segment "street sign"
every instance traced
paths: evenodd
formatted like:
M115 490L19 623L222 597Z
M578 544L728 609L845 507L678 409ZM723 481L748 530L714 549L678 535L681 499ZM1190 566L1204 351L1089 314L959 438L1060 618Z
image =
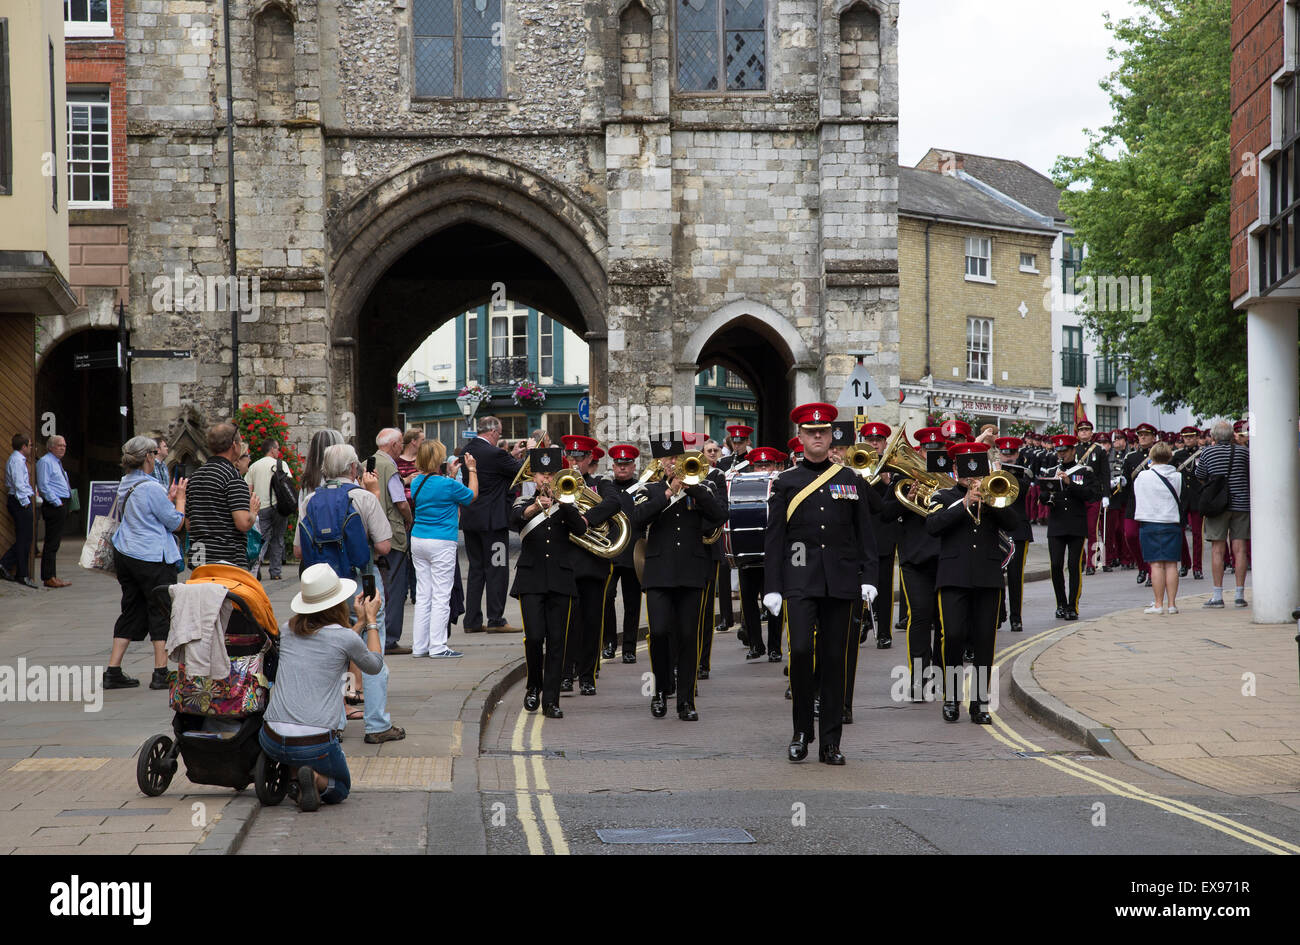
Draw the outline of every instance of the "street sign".
M590 401L588 396L584 396L578 401L577 411L580 419L584 424L589 423L590 409Z
M883 395L863 363L859 361L844 386L836 405L842 412L865 413L867 407L876 406L883 406L886 402Z
M127 354L131 358L182 359L188 359L192 357L192 351L175 349L130 349Z
M83 370L109 368L118 368L117 352L114 348L100 351L74 353L74 370Z

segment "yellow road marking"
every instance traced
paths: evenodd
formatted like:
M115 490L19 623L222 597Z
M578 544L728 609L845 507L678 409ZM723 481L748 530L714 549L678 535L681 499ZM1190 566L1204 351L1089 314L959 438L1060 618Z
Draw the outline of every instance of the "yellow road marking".
M527 769L522 755L524 730L526 715L520 712L513 734L512 745L516 790L517 816L524 831L530 855L543 855L545 851L532 806L532 798L528 788Z
M1189 803L1149 792L1121 779L1088 768L1073 759L1040 756L1032 758L1072 777L1089 782L1112 794L1145 803L1193 821L1273 854L1300 853L1300 847L1222 815L1211 812ZM1040 747L1015 731L997 713L990 713L995 724L985 730L998 741L1016 751L1043 751ZM993 663L999 665L1008 659L1043 641L1044 634L1038 634L1002 651Z

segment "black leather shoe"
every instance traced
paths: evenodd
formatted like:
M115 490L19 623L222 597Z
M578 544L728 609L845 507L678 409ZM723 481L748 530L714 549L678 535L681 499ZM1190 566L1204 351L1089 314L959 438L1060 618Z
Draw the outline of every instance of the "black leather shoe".
M737 630L737 637L740 644L746 646L750 645L746 630L743 627Z
M563 693L570 693L574 691L574 682L572 677L564 677L561 679L560 690Z
M832 744L824 745L819 748L819 761L825 764L841 766L845 764L846 760L844 756L840 751L837 745Z
M969 708L969 718L972 723L983 725L992 725L992 719L990 713L980 704L972 704Z
M699 716L696 710L693 706L683 706L678 708L678 715L680 720L685 721L699 721Z
M959 716L959 707L957 702L953 701L944 701L942 709L943 719L947 722L954 722L958 720Z
M726 622L719 621L714 628L714 633L726 633L730 631L730 627Z
M1102 568L1103 573L1109 573L1113 572L1114 568L1110 565L1104 565Z
M793 736L788 748L788 759L792 762L799 762L806 759L808 751L808 746L812 739L809 735L801 732L796 732Z
M699 680L708 680L710 676L710 671L705 668L701 668L696 675Z
M1071 609L1066 611L1064 615L1064 619L1070 621L1079 620L1079 615L1077 611Z
M556 705L544 705L542 709L543 715L548 718L557 719L563 718L563 711Z
M859 646L864 645L869 635L869 627L864 624L860 630L859 635L858 644Z
M123 672L119 668L117 673L112 673L105 671L102 676L102 688L107 689L130 688L139 686L139 682L138 678L128 676Z
M892 645L892 636L888 635L882 636L878 634L876 644L877 649L889 649Z
M1058 619L1064 619L1066 611L1064 607L1058 607L1055 612L1055 617Z
M1096 568L1090 565L1086 568L1084 573L1088 576L1092 576L1096 574Z
M814 698L813 714L814 718L818 718L820 715L820 700L819 696Z
M651 707L651 713L654 718L661 718L665 717L667 712L666 695L663 693L658 693L652 698Z
M637 660L635 652L629 652L622 655L622 662L625 664L635 664Z
M894 626L894 629L900 629L898 630L906 629L907 621L905 617L899 617Z
M843 711L842 716L842 724L853 724L854 720L852 707L846 706Z
M540 704L540 690L535 688L527 689L524 701L524 706L527 711L532 712L537 710Z
M613 643L603 647L602 656L605 659L613 659L616 654L616 647Z
M1023 623L1020 621L1011 621L1010 628L1010 632L1023 632Z
M768 661L774 663L783 661L783 653L779 650L770 650L768 653Z
M580 685L580 694L584 696L593 696L597 694L596 688L593 682L582 682Z
M158 690L169 689L169 672L167 668L154 668L149 686L150 690Z
M1147 572L1139 570L1136 576L1136 583L1140 585L1143 584L1147 576Z
M1188 573L1188 568L1186 567L1180 566L1178 573L1178 576L1181 578L1186 577Z
M787 700L792 700L792 694L791 689L788 685L784 697Z
M963 662L974 662L975 658L973 648L968 646L965 649L963 653Z
M756 646L749 649L746 655L747 660L759 659L766 654L766 650L760 646Z
M1194 580L1203 580L1204 578L1203 571L1199 570L1193 570L1192 575Z

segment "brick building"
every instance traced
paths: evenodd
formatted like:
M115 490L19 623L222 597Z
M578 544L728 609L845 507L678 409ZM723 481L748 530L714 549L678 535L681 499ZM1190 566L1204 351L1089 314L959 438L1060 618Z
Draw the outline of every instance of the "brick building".
M780 443L790 434L786 413L796 400L835 398L855 363L848 350L870 350L872 373L891 395L898 386L897 163L897 4L874 0L513 0L399 0L389 3L231 1L237 275L256 287L256 303L239 307L238 400L272 398L301 436L329 424L365 439L395 416L395 372L434 327L503 293L578 332L589 345L592 417L628 417L617 433L634 438L694 412L696 376L714 364L737 374L757 394L760 439ZM131 338L144 347L192 348L194 360L133 365L134 399L140 426L210 420L232 409L231 311L177 300L148 290L176 273L211 284L229 273L225 44L219 6L183 0L131 0L126 13Z
M1248 396L1250 417L1252 520L1253 616L1256 622L1285 622L1300 598L1300 458L1297 452L1298 413L1297 391L1300 386L1297 315L1300 298L1300 249L1295 234L1300 148L1300 6L1293 0L1233 0L1231 7L1231 166L1232 170L1230 284L1234 306L1247 312Z

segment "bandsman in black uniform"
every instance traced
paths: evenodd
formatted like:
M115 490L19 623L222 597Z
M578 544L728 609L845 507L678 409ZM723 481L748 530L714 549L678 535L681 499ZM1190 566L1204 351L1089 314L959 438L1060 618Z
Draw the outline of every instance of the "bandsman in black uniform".
M1068 433L1052 436L1058 465L1040 475L1040 483L1047 488L1046 497L1050 510L1047 532L1053 584L1057 605L1056 618L1069 620L1077 620L1087 524L1087 503L1100 493L1091 466L1077 463L1075 452L1077 439Z
M830 461L830 423L836 419L836 408L822 402L799 406L790 414L805 452L804 462L778 476L771 493L765 541L764 605L773 613L783 610L789 641L794 733L787 753L791 761L802 761L813 738L813 653L820 667L820 761L838 766L846 762L839 749L845 686L845 662L851 611L856 601L875 601L876 550L869 505L862 497L863 481L855 473Z
M1006 533L1013 543L1015 549L1007 565L1005 606L1010 618L1010 631L1023 632L1022 608L1024 585L1024 574L1027 555L1027 544L1033 541L1032 529L1029 523L1027 508L1027 501L1030 484L1030 471L1020 463L1021 439L1014 437L1000 437L994 441L999 453L998 468L1016 478L1019 488L1017 499L1010 507L1016 517L1014 527L1006 529ZM1004 618L1000 609L998 624L1000 628Z
M891 487L884 497L880 517L899 519L898 546L905 615L905 638L908 651L909 701L921 703L927 699L926 687L936 665L942 670L941 635L938 613L937 576L940 541L927 530L924 519L899 501ZM946 469L951 466L946 450L947 446L939 427L926 427L916 431L915 436L926 457L943 458ZM910 499L916 498L916 483L907 479L903 489Z
M605 603L605 624L607 629L613 627L616 633L620 623L616 619L615 605L616 589L621 588L623 611L621 642L623 663L635 663L642 601L641 587L634 565L634 553L636 541L644 536L644 530L631 525L633 518L634 494L628 491L637 482L636 462L639 455L638 447L630 444L618 444L610 447L609 453L613 469L613 485L622 510L628 519L631 530L626 548L613 562L613 570ZM615 652L607 645L604 654L606 658L613 658Z
M875 523L877 546L878 573L875 584L879 592L871 608L877 649L888 649L892 644L892 636L896 581L895 574L896 551L901 529L902 516L878 514ZM885 448L892 431L888 425L880 422L865 422L858 431L863 443L880 455ZM883 504L886 499L892 497L894 477L892 473L883 470L874 489Z
M612 562L579 547L574 562L574 573L577 584L578 599L572 615L564 679L561 684L561 692L572 692L573 680L577 676L581 695L596 695L595 678L598 668L605 612L605 599L612 572ZM591 474L597 442L593 438L581 435L567 435L562 438L565 455L574 471L580 474L587 487L600 496L601 502L585 512L584 517L588 527L601 525L619 512L621 507L612 484Z
M656 689L650 706L653 717L662 718L667 714L667 695L672 687L675 655L677 710L680 719L693 722L699 718L695 705L695 681L699 662L698 641L702 607L701 602L711 561L704 537L725 521L725 508L706 481L687 486L676 474L670 459L685 452L681 432L651 440L653 456L664 461L667 472L662 481L649 484L635 503L633 525L647 529L642 585L646 599L650 638L650 652Z
M762 606L764 572L762 559L738 568L742 623L749 645L746 660L761 659L766 652L769 662L781 662L783 658L781 639L782 626L779 616L767 612ZM774 476L783 470L787 455L773 448L759 447L749 451L750 466L746 471L765 473ZM765 618L767 629L767 646L763 644L762 622Z
M936 495L940 508L925 519L926 530L941 541L937 576L944 670L943 718L951 723L959 718L956 682L962 668L962 654L968 647L974 650L975 681L969 705L969 718L977 724L992 724L987 710L998 606L1003 581L1002 560L1004 556L998 532L1015 528L1015 513L1009 508L996 509L980 502L981 479L989 472L986 443L977 442L951 445L948 451L958 477L957 485Z
M1076 424L1076 463L1086 464L1092 469L1094 482L1099 485L1107 481L1109 474L1109 463L1106 451L1093 435L1093 423L1085 418ZM1095 553L1094 544L1099 540L1100 528L1099 521L1102 510L1101 501L1102 495L1099 487L1096 499L1088 502L1086 511L1085 574L1090 575L1096 574L1093 562Z
M699 647L700 661L698 679L708 680L710 673L713 633L728 630L731 624L730 568L725 558L723 542L720 538L705 546L711 558L710 574L702 602ZM710 467L706 481L723 505L725 517L727 495L725 475L714 464L715 458L720 452L720 448L703 434L688 433L683 433L686 449L700 451ZM720 622L714 623L714 599L718 601Z
M735 471L743 471L748 469L750 445L753 432L753 427L741 424L734 424L726 427L728 436L726 440L730 453L717 462L716 468L725 473L739 465L743 468Z
M536 494L517 498L510 509L509 523L522 537L511 595L520 601L524 627L527 668L525 707L529 712L537 710L539 702L548 718L563 718L559 707L560 683L570 616L577 594L573 562L582 551L570 541L570 535L582 535L588 526L573 504L556 502L550 494L551 479L563 466L559 448L530 449L529 458Z
M802 462L803 456L803 446L798 436L792 438L788 441L787 448L787 468L791 468Z

